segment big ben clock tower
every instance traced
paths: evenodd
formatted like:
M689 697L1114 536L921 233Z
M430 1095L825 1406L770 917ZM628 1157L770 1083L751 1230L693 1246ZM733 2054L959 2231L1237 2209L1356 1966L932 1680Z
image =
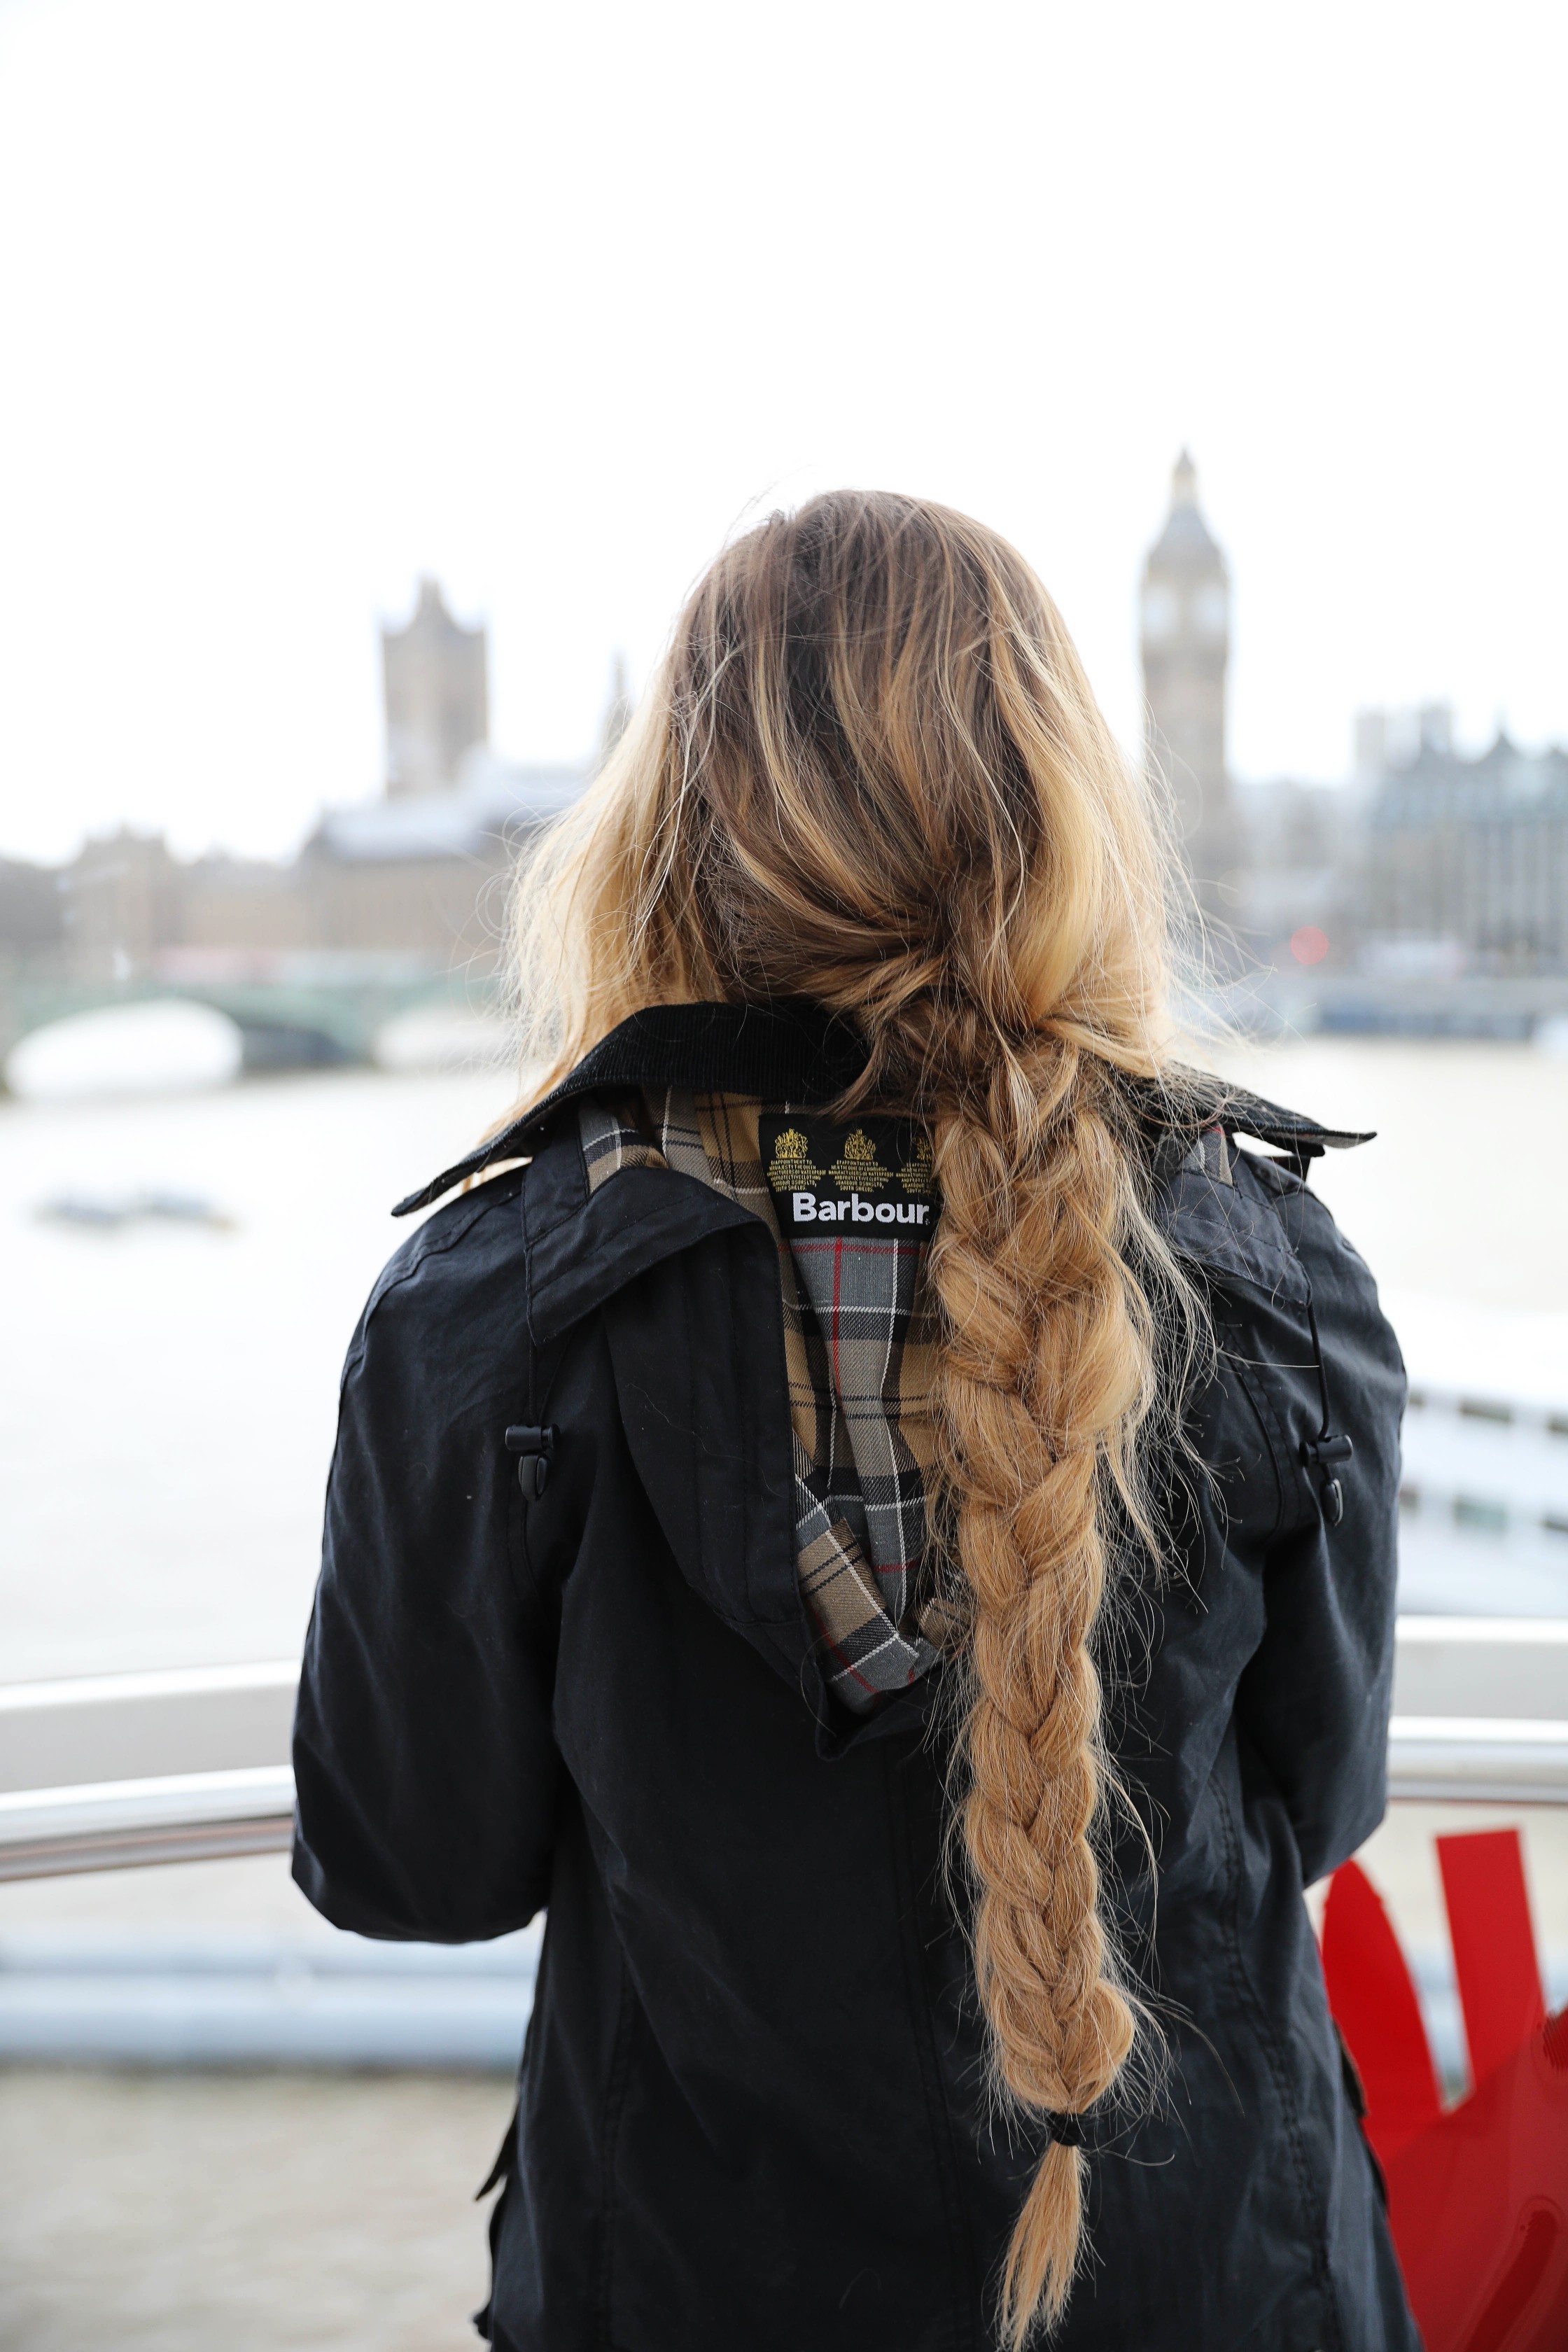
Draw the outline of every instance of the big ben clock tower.
M1184 449L1173 470L1171 510L1164 530L1146 559L1141 602L1141 643L1146 708L1148 762L1166 778L1173 793L1184 852L1200 903L1210 913L1223 912L1216 885L1236 864L1237 852L1226 761L1225 696L1229 642L1229 586L1225 559L1197 507L1195 467Z

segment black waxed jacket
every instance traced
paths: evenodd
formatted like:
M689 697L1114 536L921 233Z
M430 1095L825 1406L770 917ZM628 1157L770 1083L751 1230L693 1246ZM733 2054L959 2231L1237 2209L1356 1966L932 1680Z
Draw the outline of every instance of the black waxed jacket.
M866 1723L831 1715L797 1591L780 1297L773 1239L742 1207L674 1171L628 1167L589 1197L571 1098L584 1089L640 1082L719 1088L804 1107L830 1100L855 1073L855 1044L809 1011L691 1007L628 1023L529 1122L468 1162L530 1152L531 1161L451 1201L403 1244L375 1286L350 1350L296 1729L297 1880L328 1918L369 1936L466 1941L514 1930L548 1906L543 1958L492 2234L496 2272L483 2330L518 2352L991 2352L999 2265L1040 2141L999 2124L987 2102L972 1963L943 1858L946 1717L934 1675ZM1081 2352L1414 2352L1416 2344L1328 2009L1302 1891L1357 1847L1384 1811L1403 1366L1367 1270L1289 1162L1205 1150L1150 1120L1158 1214L1213 1302L1219 1364L1191 1402L1192 1433L1212 1475L1180 1486L1181 1557L1122 1615L1111 1743L1159 1858L1127 1835L1111 1856L1127 1938L1164 2028L1166 2074L1137 2111L1090 2119L1089 2254L1056 2344ZM1310 1122L1233 1097L1219 1119L1305 1162L1327 1137ZM526 1500L504 1433L518 1423L555 1432L546 1490Z

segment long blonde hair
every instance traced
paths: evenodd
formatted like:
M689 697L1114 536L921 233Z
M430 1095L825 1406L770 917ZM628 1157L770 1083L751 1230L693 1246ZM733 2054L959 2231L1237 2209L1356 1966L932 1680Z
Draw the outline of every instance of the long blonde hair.
M1120 1527L1154 1533L1140 1473L1140 1433L1160 1398L1154 1287L1181 1284L1146 1216L1126 1080L1166 1077L1168 856L1145 788L1117 751L1058 612L1026 562L999 537L959 513L911 498L842 491L770 519L726 548L693 593L639 715L581 805L544 841L521 880L517 908L520 994L540 1092L620 1020L652 1003L805 996L853 1019L870 1048L865 1075L844 1102L910 1110L929 1123L942 1206L929 1267L940 1323L938 1492L931 1499L967 1617L961 1827L975 1888L974 1957L998 2092L1031 2116L1079 2116L1116 2085L1138 2039L1139 2014L1106 1925L1095 1839L1109 1785L1094 1647ZM1084 2156L1053 2136L1014 2231L1001 2287L1000 2330L1012 2347L1063 2311L1080 2250Z

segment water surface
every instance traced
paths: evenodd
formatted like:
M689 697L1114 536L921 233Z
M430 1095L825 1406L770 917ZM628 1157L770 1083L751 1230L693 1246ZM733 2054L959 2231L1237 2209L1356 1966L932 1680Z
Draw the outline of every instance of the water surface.
M298 1652L310 1606L341 1361L366 1290L398 1237L388 1205L468 1146L508 1100L504 1076L398 1077L356 1072L275 1080L185 1100L53 1108L0 1103L0 1282L6 1336L0 1377L0 1680L286 1655ZM1561 1204L1568 1140L1568 1062L1521 1048L1321 1041L1227 1057L1237 1078L1335 1124L1378 1128L1377 1143L1331 1160L1314 1181L1379 1276L1415 1375L1431 1382L1568 1407L1568 1222ZM1568 1609L1568 1538L1500 1541L1412 1521L1407 1562L1432 1606ZM111 1199L160 1192L199 1195L233 1221L228 1229L145 1219L104 1232L37 1219L39 1206L66 1193ZM1537 1467L1568 1489L1568 1440L1536 1439ZM1481 1427L1476 1444L1507 1444Z

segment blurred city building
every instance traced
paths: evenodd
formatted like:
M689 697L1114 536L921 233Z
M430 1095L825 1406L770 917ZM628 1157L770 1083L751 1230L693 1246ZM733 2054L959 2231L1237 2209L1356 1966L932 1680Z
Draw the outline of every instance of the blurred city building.
M1503 733L1477 759L1456 750L1451 709L1435 701L1410 711L1367 710L1357 717L1353 772L1342 785L1235 779L1227 769L1226 728L1231 586L1226 558L1198 507L1195 466L1184 449L1174 466L1169 516L1144 564L1140 606L1147 766L1164 784L1195 900L1206 922L1209 970L1244 1020L1439 1034L1527 1034L1568 1004L1568 751L1521 751Z
M1139 604L1149 765L1163 780L1209 940L1208 969L1236 1019L1262 1025L1520 1036L1568 1015L1568 750L1521 751L1504 733L1479 758L1458 751L1447 706L1359 714L1352 774L1341 785L1234 778L1226 758L1226 704L1232 588L1226 558L1199 509L1195 467L1184 450L1173 468L1170 512L1143 567ZM163 837L129 829L89 839L62 869L0 859L0 1053L38 1024L121 997L172 992L202 997L240 1023L251 1067L358 1057L387 1021L439 994L484 1006L496 997L504 954L509 879L520 846L577 797L631 715L626 667L617 656L595 759L577 765L516 765L489 744L487 631L454 618L436 581L422 580L407 623L382 630L386 752L385 789L373 801L329 807L292 860L174 856Z
M354 1057L374 1026L423 994L454 990L484 1002L493 993L503 960L509 878L520 846L582 793L591 765L520 765L500 759L489 743L487 631L454 620L436 581L422 580L408 624L382 631L386 755L385 791L371 802L329 808L293 859L279 863L214 853L189 862L175 857L162 836L125 829L91 839L58 871L0 861L0 1052L38 1021L117 993L172 990L205 996L241 1022L252 1066ZM605 733L624 727L627 704L624 665L617 664Z
M433 793L457 784L464 755L489 738L488 651L484 627L465 628L448 613L438 583L426 576L419 583L416 611L404 629L382 631L387 760L387 794L391 798Z
M1367 960L1386 970L1516 973L1568 973L1568 750L1523 752L1501 729L1486 752L1468 760L1454 749L1450 711L1437 704L1419 711L1402 745L1388 713L1363 713L1358 726L1358 761L1373 782L1363 853L1359 909Z
M1359 877L1365 793L1286 779L1246 782L1232 776L1227 760L1226 700L1230 645L1231 584L1226 561L1198 505L1195 465L1184 448L1173 467L1170 509L1163 531L1146 557L1140 598L1140 635L1145 699L1145 757L1148 770L1163 788L1196 904L1205 920L1207 969L1220 985L1293 960L1291 942L1311 938L1315 961L1352 961L1360 945Z
M1284 778L1233 785L1236 834L1232 851L1230 904L1222 911L1243 937L1251 960L1267 965L1289 956L1291 940L1306 927L1321 931L1336 963L1354 954L1356 877L1363 826L1363 798L1351 785L1331 786Z

